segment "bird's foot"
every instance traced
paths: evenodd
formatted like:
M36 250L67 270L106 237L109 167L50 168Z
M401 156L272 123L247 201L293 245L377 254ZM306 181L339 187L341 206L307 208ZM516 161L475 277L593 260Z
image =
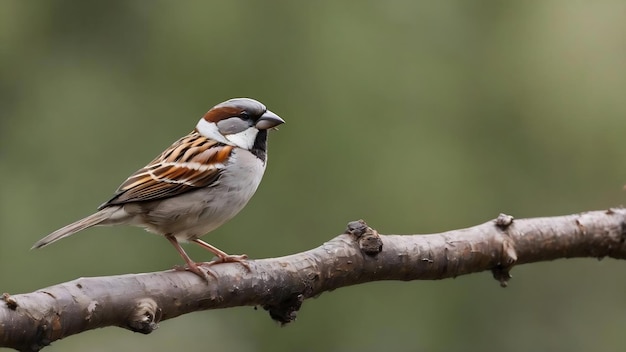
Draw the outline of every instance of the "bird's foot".
M242 254L244 255L232 255L218 256L217 259L210 262L198 263L200 265L207 266L207 267L218 264L225 263L238 263L242 265L248 272L251 272L250 266L247 262L248 255Z
M198 267L202 265L205 263L190 263L194 265L190 265L180 266L178 265L174 266L174 270L179 271L187 271L191 272L195 274L205 281L209 282L209 276L211 276L216 279L218 279L216 275L213 271L206 267L206 271L204 271Z

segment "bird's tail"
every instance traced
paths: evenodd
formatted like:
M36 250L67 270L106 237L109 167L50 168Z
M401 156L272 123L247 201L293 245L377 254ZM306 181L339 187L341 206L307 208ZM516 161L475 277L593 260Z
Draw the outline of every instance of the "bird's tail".
M99 224L108 219L111 215L107 208L106 208L57 230L48 235L35 243L31 249L43 247L56 241L74 234L85 229Z

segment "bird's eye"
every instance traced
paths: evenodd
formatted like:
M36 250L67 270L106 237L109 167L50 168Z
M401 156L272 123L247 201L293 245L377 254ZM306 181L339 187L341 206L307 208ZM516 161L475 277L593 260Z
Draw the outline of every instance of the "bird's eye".
M247 111L243 111L241 112L239 117L242 119L246 119L250 118L250 114Z

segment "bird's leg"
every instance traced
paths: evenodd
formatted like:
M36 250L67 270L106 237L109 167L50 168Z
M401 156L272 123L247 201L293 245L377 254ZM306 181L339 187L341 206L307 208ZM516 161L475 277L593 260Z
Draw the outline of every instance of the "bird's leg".
M187 265L186 269L177 266L173 269L178 270L187 270L199 276L203 279L208 282L209 280L208 274L216 278L217 278L215 274L210 270L207 270L207 272L202 271L195 262L191 259L180 245L175 237L171 235L164 235L168 240L176 249L181 256L185 261Z
M252 271L247 263L246 264L247 255L230 255L224 252L212 245L199 239L193 239L192 241L200 246L216 255L218 258L217 260L205 263L209 266L221 263L235 262L240 264L245 267L248 272Z

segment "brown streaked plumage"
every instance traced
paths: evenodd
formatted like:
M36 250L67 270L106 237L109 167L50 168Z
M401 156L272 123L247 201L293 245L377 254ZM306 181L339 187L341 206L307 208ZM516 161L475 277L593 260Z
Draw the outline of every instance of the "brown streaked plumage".
M101 205L98 209L102 209L108 206L134 202L140 202L172 197L196 188L205 187L216 181L234 147L229 145L224 145L200 135L197 131L193 132L177 141L169 148L145 167L137 171L126 180L117 190L112 199Z

